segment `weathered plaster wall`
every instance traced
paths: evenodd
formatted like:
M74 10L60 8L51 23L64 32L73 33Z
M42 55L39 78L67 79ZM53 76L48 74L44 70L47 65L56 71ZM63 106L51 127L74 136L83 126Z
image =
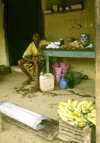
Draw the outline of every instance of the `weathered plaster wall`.
M56 14L44 14L45 22L45 36L47 40L54 41L59 41L59 38L64 38L65 42L69 37L73 37L79 39L81 34L84 33L90 34L89 35L89 43L91 43L93 42L95 37L95 33L94 26L92 27L90 27L91 20L93 17L93 25L94 23L94 0L84 0L84 10L80 11L71 12ZM75 70L73 71L79 71L83 70L83 74L87 74L88 75L90 79L94 79L95 75L95 60L93 59L84 59L78 58L80 59L72 58L62 58L62 61L70 65L69 71ZM68 27L69 23L72 28L74 21L76 22L76 25L81 24L82 27L80 29L74 28L76 29L68 29ZM46 4L44 0L42 0L43 11L45 8ZM87 28L84 27L84 25L87 21ZM53 57L53 62L57 62L56 61Z
M2 2L1 1L1 0L0 1L0 65L4 65L2 64L6 65L6 60L5 49L5 45L4 34L3 21L3 13L4 7L3 9L4 6Z
M64 38L64 40L65 40L70 37L74 37L79 39L80 35L80 34L84 33L88 33L89 35L89 42L90 44L93 40L94 42L95 32L94 27L89 27L90 21L92 17L93 15L94 17L94 0L84 0L84 10L81 11L69 12L61 14L54 14L44 15L45 23L45 35L47 40L52 41L59 41L59 38ZM73 70L75 71L79 71L83 70L83 74L87 74L88 75L90 79L94 79L95 73L95 60L93 59L86 59L66 58L62 58L62 62L64 62L70 65L69 71ZM5 42L4 37L3 20L3 4L0 0L0 65L3 64L7 65L5 64L7 63L6 59ZM69 30L68 27L68 23L70 20L70 26L74 25L73 24L73 20L75 19L76 20L76 24L79 24L79 20L81 22L82 28L80 29L73 29ZM45 10L46 6L46 0L42 0L42 5L43 11ZM87 20L88 27L86 28L84 28L84 25L86 18ZM53 62L56 62L55 58L53 58Z

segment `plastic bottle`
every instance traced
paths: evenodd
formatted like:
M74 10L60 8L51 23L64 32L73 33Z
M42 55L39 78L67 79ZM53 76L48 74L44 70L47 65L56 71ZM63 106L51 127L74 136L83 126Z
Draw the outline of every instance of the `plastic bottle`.
M65 89L67 88L67 83L65 79L63 78L65 77L62 77L59 83L60 84L60 88Z
M72 72L69 80L69 88L72 88L70 89L74 88L74 79L73 74Z
M64 39L62 38L60 38L60 46L63 45L64 45Z

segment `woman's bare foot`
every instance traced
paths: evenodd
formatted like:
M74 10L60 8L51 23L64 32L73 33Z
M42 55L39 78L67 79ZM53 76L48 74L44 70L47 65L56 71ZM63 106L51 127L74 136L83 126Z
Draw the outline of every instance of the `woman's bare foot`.
M24 80L23 84L26 84L32 81L33 81L33 79L29 79L25 81Z
M28 91L30 92L34 92L39 90L39 86L37 85L36 85L30 90Z

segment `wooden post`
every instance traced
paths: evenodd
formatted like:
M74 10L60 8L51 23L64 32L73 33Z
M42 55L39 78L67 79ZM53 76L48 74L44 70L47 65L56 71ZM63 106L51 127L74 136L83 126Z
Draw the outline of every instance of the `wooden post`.
M83 133L84 143L91 143L91 127L86 126L85 128L84 126Z
M100 0L95 0L95 55L96 53L95 60L95 71L96 69L95 73L96 71L95 80L95 87L96 103L96 143L100 143Z
M2 114L0 110L0 132L4 131L3 130L2 123Z

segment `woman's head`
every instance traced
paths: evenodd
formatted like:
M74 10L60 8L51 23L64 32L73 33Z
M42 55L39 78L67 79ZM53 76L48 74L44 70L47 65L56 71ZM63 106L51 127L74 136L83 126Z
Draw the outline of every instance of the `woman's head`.
M38 44L40 40L40 35L38 32L34 33L33 38L34 41L36 45L37 44Z

